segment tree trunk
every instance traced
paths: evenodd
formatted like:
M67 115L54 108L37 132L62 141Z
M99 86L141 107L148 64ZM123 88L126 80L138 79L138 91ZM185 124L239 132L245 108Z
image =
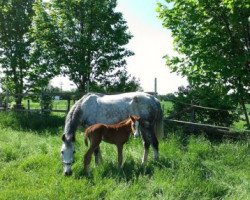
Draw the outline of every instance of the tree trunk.
M246 107L243 99L241 100L241 104L245 117L245 118L247 125L247 129L250 129L250 124L248 115Z

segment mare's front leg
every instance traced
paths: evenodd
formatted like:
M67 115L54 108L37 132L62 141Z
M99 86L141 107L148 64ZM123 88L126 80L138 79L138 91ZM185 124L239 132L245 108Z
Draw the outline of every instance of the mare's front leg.
M118 155L118 169L121 169L123 160L123 144L119 144L117 145Z

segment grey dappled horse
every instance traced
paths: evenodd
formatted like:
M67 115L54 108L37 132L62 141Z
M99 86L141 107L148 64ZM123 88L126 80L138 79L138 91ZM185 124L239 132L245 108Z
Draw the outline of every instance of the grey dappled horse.
M158 140L163 137L163 115L159 101L153 96L149 94L141 92L133 92L129 93L125 93L116 95L106 95L94 93L89 93L85 95L79 100L75 104L71 109L66 117L64 133L62 137L63 142L61 150L62 161L64 166L64 174L69 176L72 172L71 168L74 158L74 149L75 133L79 124L87 127L96 123L111 124L117 123L127 118L131 115L136 115L140 117L139 126L139 130L137 129L141 134L144 146L144 154L141 162L146 164L147 160L149 148L151 144L154 152L154 159L158 159ZM101 157L99 146L94 153L96 164Z

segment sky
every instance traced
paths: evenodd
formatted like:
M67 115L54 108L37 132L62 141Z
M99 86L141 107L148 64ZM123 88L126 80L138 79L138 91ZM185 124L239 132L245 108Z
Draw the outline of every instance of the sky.
M171 32L162 26L162 21L157 18L156 6L157 0L118 0L117 11L121 12L124 18L127 22L128 28L133 37L127 46L128 49L133 51L136 55L127 58L127 68L129 73L139 79L142 87L145 92L154 91L154 81L157 77L157 92L160 94L172 93L178 90L178 86L187 85L186 79L176 75L175 73L171 73L167 66L165 64L164 55L172 55L176 54L173 49L173 40L171 36ZM52 82L53 85L67 89L74 87L74 84L64 78L59 77L54 79ZM164 0L160 1L164 3Z

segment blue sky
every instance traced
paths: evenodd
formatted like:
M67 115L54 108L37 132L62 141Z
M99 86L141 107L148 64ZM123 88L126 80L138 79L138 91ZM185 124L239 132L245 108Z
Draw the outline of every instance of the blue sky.
M127 67L130 74L140 79L141 84L144 91L154 91L154 79L157 77L158 93L165 94L177 91L178 87L182 85L187 85L187 80L173 73L165 66L165 62L162 57L167 54L172 55L176 54L173 49L173 42L170 31L162 27L161 20L157 18L156 7L157 2L164 2L164 0L118 0L117 11L122 12L130 31L134 37L130 41L127 48L133 51L135 55L127 59ZM60 83L63 84L63 88L69 89L70 82L68 80L61 78L53 79L53 85L60 86Z
M154 78L157 78L158 84L158 93L164 94L177 91L178 87L182 85L187 85L187 80L173 73L170 73L170 70L165 65L165 61L162 57L167 54L171 56L176 54L173 49L173 40L171 36L171 32L165 28L162 27L162 22L157 16L156 8L157 2L166 2L163 0L118 0L117 10L123 13L124 18L128 24L129 30L134 37L133 37L128 45L128 48L133 51L134 51L135 55L127 59L128 65L128 71L133 75L139 78L143 87L144 91L154 91Z

